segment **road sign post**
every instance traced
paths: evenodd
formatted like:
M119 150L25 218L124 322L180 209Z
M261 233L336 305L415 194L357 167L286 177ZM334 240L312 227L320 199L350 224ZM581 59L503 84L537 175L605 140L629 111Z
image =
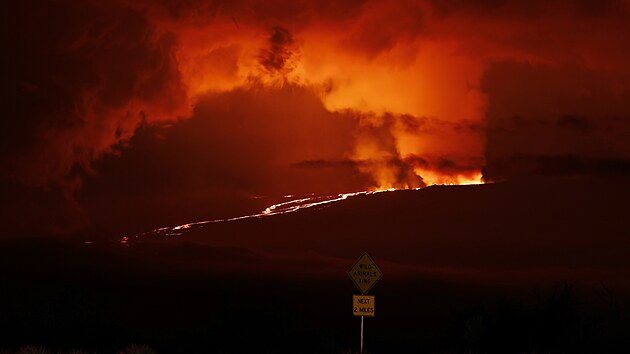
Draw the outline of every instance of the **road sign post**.
M364 325L364 317L375 317L375 296L366 294L383 275L367 253L364 253L351 269L349 275L362 294L363 295L353 295L353 316L361 316L360 339L360 353L363 352Z
M360 342L360 353L363 353L363 334L364 318L365 317L361 316L361 325Z

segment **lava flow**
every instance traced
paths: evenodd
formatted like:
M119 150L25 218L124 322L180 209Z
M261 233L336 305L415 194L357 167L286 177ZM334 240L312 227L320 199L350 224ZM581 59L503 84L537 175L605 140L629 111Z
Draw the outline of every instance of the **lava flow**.
M423 188L418 188L389 188L377 189L369 191L364 191L336 194L338 195L318 196L311 194L302 198L294 199L284 202L271 205L259 213L255 214L223 219L217 219L194 222L173 226L163 227L139 234L133 237L137 239L144 237L158 236L171 237L181 236L195 228L214 223L228 222L247 219L259 218L290 213L305 209L316 207L345 200L351 197L403 190L418 190ZM477 179L462 179L447 185L458 185L481 184L485 183L479 178ZM120 239L121 243L126 244L130 241L129 237L125 236ZM295 195L286 195L285 198L297 197ZM434 183L430 185L439 184L446 184L448 183Z
M195 222L174 226L164 227L156 229L136 235L135 238L157 236L173 237L177 236L181 236L197 227L202 227L207 224L225 222L265 217L290 213L305 209L322 206L331 203L342 201L352 197L363 195L369 195L386 192L396 191L398 189L393 188L389 189L382 189L371 191L362 191L349 193L345 193L329 196L317 196L311 195L303 198L295 199L272 205L259 213L237 217L224 219L218 219ZM129 237L125 236L121 238L120 242L124 244L129 243Z

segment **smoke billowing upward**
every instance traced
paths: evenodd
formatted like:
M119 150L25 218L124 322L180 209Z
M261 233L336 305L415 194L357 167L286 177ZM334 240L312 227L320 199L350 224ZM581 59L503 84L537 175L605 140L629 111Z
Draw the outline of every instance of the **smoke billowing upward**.
M625 173L630 153L626 139L630 125L630 27L630 2L622 0L564 2L488 1L464 3L459 1L239 1L86 1L78 2L25 1L3 5L3 41L9 52L3 60L6 109L1 132L3 173L4 206L18 211L41 203L41 214L52 205L63 205L58 214L45 218L40 230L78 228L94 222L111 203L125 203L138 211L150 205L156 215L195 196L205 200L223 201L232 197L301 191L338 192L350 189L413 188L436 183L465 183L541 174ZM160 202L145 200L159 189L167 193Z
M272 28L272 32L269 41L269 49L262 49L259 55L260 62L263 67L271 72L285 71L293 69L288 65L294 54L288 47L293 44L293 39L291 34L287 29L277 26Z

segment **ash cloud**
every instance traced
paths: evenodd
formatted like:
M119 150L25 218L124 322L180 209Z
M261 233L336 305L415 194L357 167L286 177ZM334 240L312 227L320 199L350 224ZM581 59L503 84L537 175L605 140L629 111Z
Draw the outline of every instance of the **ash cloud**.
M393 65L384 72L393 73L417 60L418 54L434 50L430 43L436 39L456 45L444 51L464 60L463 64L476 63L469 68L478 72L470 77L457 73L453 78L442 72L426 85L434 102L459 100L458 106L471 99L470 107L458 112L437 107L425 113L449 120L467 119L478 125L485 115L484 96L492 103L498 102L488 90L475 88L486 66L491 73L504 62L529 62L544 66L561 66L577 57L578 65L594 69L594 75L622 87L627 80L627 70L616 77L606 77L601 70L624 70L630 53L622 38L627 38L628 3L624 1L578 2L569 4L562 2L485 1L481 2L437 1L388 2L364 1L314 3L306 2L210 2L201 0L185 3L159 2L144 3L87 1L79 3L51 4L36 1L5 4L8 30L4 31L8 48L13 48L5 60L9 60L5 84L11 106L9 115L21 118L6 120L3 138L3 161L16 167L10 176L36 186L53 184L78 170L89 170L91 162L110 152L112 146L130 139L140 123L173 120L190 115L189 109L194 103L182 74L184 39L197 29L222 27L224 18L230 30L217 33L216 40L249 30L268 33L266 46L258 49L257 63L267 72L286 72L294 69L296 36L307 42L320 40L319 34L330 30L339 40L322 37L346 56L356 56L355 65L368 65L359 69L365 77L323 77L320 81L332 83L333 91L324 99L328 109L357 109L367 101L367 110L387 108L387 102L398 102L399 98L390 100L386 92L397 88L400 94L418 85L383 87L377 96L360 97L363 93L343 84L356 80L358 89L366 83L362 80L385 58ZM243 71L237 37L235 44L222 46L208 43L210 50L225 59L231 78ZM417 108L390 104L393 113L404 114ZM459 88L452 85L459 80L465 83L462 94L448 97ZM547 33L553 48L536 39L536 35ZM342 105L328 102L344 90ZM317 86L319 78L299 77L302 81ZM572 30L579 25L590 29L584 36ZM595 115L577 110L559 114ZM237 80L225 87L232 89L243 83ZM540 19L533 35L531 20ZM378 96L386 97L382 104L376 103ZM436 104L429 102L418 106L429 107ZM203 75L192 68L191 75ZM476 32L468 31L474 23ZM347 102L346 95L357 102ZM562 94L554 91L549 97ZM217 80L210 76L205 81Z
M177 39L171 34L157 32L146 11L117 2L84 1L80 2L28 1L3 3L3 22L2 41L10 53L3 57L3 100L7 103L0 136L2 143L0 162L5 166L0 173L0 182L7 191L1 202L2 209L12 211L3 215L16 230L63 233L85 227L90 217L77 199L84 185L81 176L99 172L93 169L94 162L105 155L113 152L112 147L131 138L140 123L175 119L186 111L184 92L174 54ZM25 215L34 215L35 221Z
M596 71L582 66L572 66L553 68L513 62L494 65L486 77L486 90L492 98L488 113L486 157L487 162L483 175L490 180L502 180L534 176L589 175L610 176L614 175L627 176L627 162L630 158L630 148L624 137L630 136L630 105L627 100L630 90L615 88L615 80L604 76Z
M179 224L197 220L224 218L260 212L277 196L289 194L333 194L370 187L370 180L353 168L314 171L291 168L294 161L311 160L340 160L352 150L352 141L347 138L355 128L353 121L339 114L326 111L317 96L309 90L296 86L287 85L273 88L244 88L220 94L208 94L200 99L192 117L175 124L162 126L144 125L125 146L118 147L117 156L110 155L98 161L94 166L100 173L85 177L79 200L91 217L90 232L106 235L131 229L139 232L169 224Z
M28 185L45 186L59 183L77 169L88 170L94 160L111 150L111 146L131 137L140 122L174 119L183 111L183 90L173 53L176 39L172 36L155 32L146 13L117 3L107 5L92 1L76 3L38 2L25 1L8 5L17 20L11 22L11 40L15 46L14 55L6 65L14 73L5 84L13 102L8 121L9 127L3 130L9 141L9 156L3 156L14 162L14 175Z
M606 177L621 177L626 178L630 177L630 158L623 158L589 157L581 155L533 155L521 153L511 155L503 156L492 160L490 164L484 168L484 175L499 180L514 180L531 178L536 177L566 177L583 176Z
M264 68L270 72L290 71L292 68L290 62L294 55L294 49L290 47L294 45L293 35L286 29L280 26L276 26L271 29L271 33L268 41L269 43L269 48L261 50L259 57L260 63Z
M427 184L431 174L469 174L484 167L486 180L512 178L511 166L534 165L527 173L590 173L594 171L624 171L629 154L627 145L630 92L629 2L625 1L428 1L205 1L114 1L52 2L28 1L3 3L3 93L8 108L0 130L0 161L6 167L0 175L6 195L2 209L18 204L25 215L33 205L64 205L60 214L46 219L42 231L62 223L66 229L81 227L111 205L126 202L123 194L114 203L96 192L98 183L133 194L143 183L124 178L133 161L143 165L141 157L128 157L144 150L174 169L147 168L171 183L164 192L181 201L195 192L173 186L190 182L171 175L192 168L205 189L244 193L280 191L287 175L302 173L296 186L314 186L321 191ZM183 128L191 120L212 144L212 159L185 148L185 136L173 137L180 128L201 148L206 148L196 130ZM158 148L159 138L150 138L152 148L142 148L139 139L147 139L147 132L165 136L165 149ZM300 93L293 97L283 90L271 90L280 78L287 89ZM298 166L320 171L308 178ZM33 214L44 215L50 207L40 207ZM195 159L208 168L201 173ZM207 200L221 193L207 193Z

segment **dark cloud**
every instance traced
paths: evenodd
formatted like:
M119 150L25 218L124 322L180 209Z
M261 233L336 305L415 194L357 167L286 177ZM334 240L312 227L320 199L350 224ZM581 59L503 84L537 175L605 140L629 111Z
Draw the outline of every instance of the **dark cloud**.
M516 180L525 178L536 177L596 176L597 177L630 177L630 159L592 158L576 155L536 155L517 154L503 157L490 161L483 171L485 176L490 176L497 180Z
M348 159L341 160L337 161L329 161L320 159L318 160L306 160L291 164L291 166L297 168L314 169L333 168L331 169L342 168L355 168L364 164L364 161L356 161Z
M499 123L493 124L488 132L488 140L484 176L489 180L508 180L524 176L547 175L627 175L627 163L630 158L630 150L624 145L622 136L630 133L630 118L611 118L607 119L565 115L554 119L529 119L522 117L505 118Z
M528 20L552 14L558 15L559 10L561 14L584 17L608 17L612 15L621 15L628 11L628 2L623 0L606 0L598 1L584 0L564 1L560 0L540 1L510 0L481 0L477 1L455 0L430 0L432 7L438 16L450 16L460 13L473 13L477 16L484 17L501 17L505 19L517 19Z
M259 59L262 66L266 69L271 72L290 71L292 68L289 63L294 55L293 49L291 48L294 44L293 35L286 29L280 26L276 26L271 29L271 33L269 39L269 48L260 50Z
M400 1L391 1L387 3L376 1L368 1L361 7L361 11L354 19L353 23L343 29L345 38L342 42L344 46L351 48L371 58L375 57L394 48L399 43L411 40L419 35L426 29L425 22L428 16L427 9L421 1L412 2Z
M585 117L577 115L565 115L559 118L557 122L558 126L562 128L578 130L583 131L587 131L591 129L596 128L595 127L592 121Z
M462 174L469 174L478 170L478 166L483 163L482 159L472 159L469 161L459 161L448 157L440 156L425 156L423 157L413 155L405 157L404 161L412 166L421 167L421 168L440 172L453 175Z
M414 165L407 159L402 159L398 157L373 159L359 160L349 160L349 159L333 161L319 160L306 160L291 165L295 168L314 171L329 170L337 171L344 170L358 171L373 170L385 170L389 173L388 177L392 187L407 188L415 188L424 186L422 178L416 175L413 169ZM366 181L366 187L373 187L378 181Z
M26 184L40 186L60 183L78 165L85 169L112 145L131 136L137 125L144 119L151 121L175 118L184 98L173 52L176 40L169 34L156 34L145 12L116 3L104 4L95 1L81 2L52 2L24 1L8 6L15 20L10 21L10 38L13 54L6 58L5 70L11 73L3 84L10 95L11 104L2 134L9 154L4 157L11 160L14 173Z
M434 133L447 131L453 133L476 134L485 134L485 126L483 123L461 119L454 121L450 121L436 117L416 116L409 114L398 114L386 113L376 119L380 122L380 126L390 130L394 125L398 125L405 133L416 134L425 134L429 135Z
M486 76L484 86L490 98L488 113L485 177L490 180L501 180L533 175L626 174L630 148L624 137L630 136L630 106L625 97L628 93L616 88L615 79L583 66L566 66L562 67L534 66L524 63L502 62L494 65Z
M628 1L518 1L514 0L350 1L161 1L95 0L76 2L28 0L2 3L3 83L4 118L0 124L0 180L4 193L3 209L16 209L2 215L27 228L31 223L18 215L44 215L38 230L67 230L85 226L89 219L102 226L117 215L168 215L173 208L182 211L172 221L193 210L214 216L209 200L225 206L230 195L245 198L250 195L304 191L321 193L387 186L416 187L425 184L419 174L438 171L446 175L472 172L484 165L487 179L499 179L524 174L625 173L630 132L629 11ZM269 77L283 79L284 89L270 89Z
M315 94L309 90L296 86L287 85L274 89L256 86L221 94L210 94L200 100L192 117L166 126L147 125L142 127L128 143L118 146L116 155L109 155L95 164L98 174L85 176L79 199L91 220L90 230L108 235L126 230L141 231L160 226L216 218L223 218L259 212L278 197L283 195L315 193L330 194L365 188L370 184L369 179L352 166L327 170L299 169L294 165L304 160L317 161L342 160L353 148L352 133L355 123L352 118L326 111Z
M444 171L450 173L467 172L474 171L479 163L479 161L473 161L473 163L466 165L461 164L454 160L446 157L423 157L412 155L403 158L394 158L378 160L373 159L361 160L353 160L347 159L334 161L320 160L307 160L292 164L293 167L310 169L331 168L344 168L351 167L355 168L364 167L376 164L382 164L393 166L407 165L412 166L417 166L438 171Z

